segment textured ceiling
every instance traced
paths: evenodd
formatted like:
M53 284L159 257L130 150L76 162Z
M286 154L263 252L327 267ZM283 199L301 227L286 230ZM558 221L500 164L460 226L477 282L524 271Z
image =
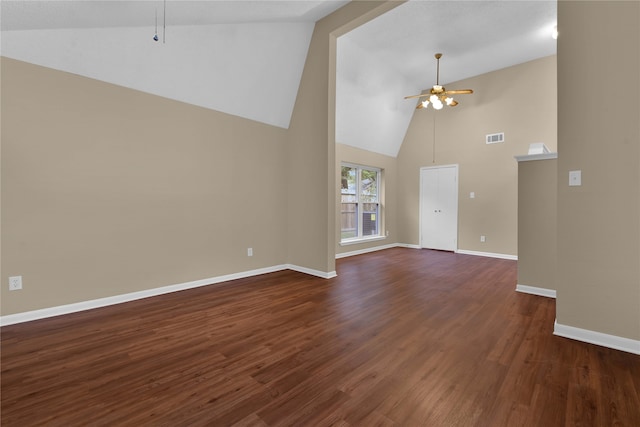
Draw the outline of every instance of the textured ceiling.
M417 94L435 84L436 76L435 53L444 53L440 63L440 83L445 84L555 54L556 42L551 36L551 31L556 24L556 1L419 1L415 0L405 3L338 39L336 138L338 142L393 156L397 155L416 104L416 100L403 100L404 95ZM461 103L457 108L464 108L464 100L460 98Z
M201 25L247 23L302 22L313 23L345 4L349 0L339 1L288 0L284 1L268 0L206 0L202 1L182 0L139 0L44 0L2 0L2 30L76 29L81 28L130 27L154 25L156 10L161 23L166 5L167 25Z
M284 128L289 125L315 21L345 4L347 1L180 1L172 0L164 1L97 1L85 0L63 1L5 1L0 2L2 13L2 55L12 58L84 76ZM154 43L153 37L157 30L159 41Z
M2 55L143 91L281 127L288 127L313 29L314 22L344 5L347 1L266 0L256 1L203 1L171 0L163 1L133 1L125 0L21 1L1 0L0 16ZM415 107L415 102L403 100L403 96L419 92L435 83L435 52L445 53L441 63L441 84L451 82L553 54L557 45L548 35L556 20L556 1L428 1L411 0L338 39L338 53L336 138L338 142L393 156L397 154ZM152 41L157 25L160 42Z

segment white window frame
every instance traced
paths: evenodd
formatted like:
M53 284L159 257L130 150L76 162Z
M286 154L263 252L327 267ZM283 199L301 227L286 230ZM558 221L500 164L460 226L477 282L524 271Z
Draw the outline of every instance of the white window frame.
M356 244L369 241L382 240L386 238L383 228L383 203L382 199L383 177L383 173L382 168L345 162L341 162L340 169L340 173L343 167L347 167L356 169L356 204L358 205L357 216L357 232L355 237L341 238L340 245L347 245ZM361 202L361 172L363 169L369 171L374 171L378 174L376 179L377 187L377 196L378 214L377 222L378 234L363 236L363 226L362 213L359 208L365 203L372 203L370 202ZM342 213L342 185L339 186L340 198L340 210ZM339 219L340 233L342 233L342 218Z

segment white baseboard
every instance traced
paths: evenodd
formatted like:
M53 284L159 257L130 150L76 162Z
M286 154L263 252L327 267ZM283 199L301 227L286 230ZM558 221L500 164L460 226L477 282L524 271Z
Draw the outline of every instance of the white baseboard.
M372 252L370 251L385 249L393 247L401 247L413 249L423 249L420 245L401 243L392 244L373 248L336 255L336 258L349 256L353 255L357 255L361 253ZM517 260L518 259L517 255L502 254L498 253L482 252L459 249L454 251L456 253L470 255L487 257L504 259L511 260Z
M377 251L397 247L401 245L397 244L386 244L388 245L377 246L348 252L337 254L336 253L335 258L338 259L358 255Z
M560 324L556 320L554 324L554 335L576 340L614 349L640 355L640 341L593 331Z
M311 275L322 278L328 279L333 278L338 276L335 270L330 272L325 272L295 265L289 264L285 265L286 270L287 269Z
M517 260L518 259L517 255L503 254L498 253L482 252L459 249L454 252L461 254L479 256L495 258L511 260Z
M556 299L556 290L545 288L536 287L525 285L517 284L516 289L517 292L525 293L552 298Z
M402 243L398 243L397 246L399 247L403 247L413 249L422 249L419 245L409 244Z
M129 293L64 305L9 315L0 316L0 326L4 326L52 317L98 308L170 293L224 282L288 269L323 278L328 279L337 276L336 271L324 272L289 264L285 264L226 275L178 284Z

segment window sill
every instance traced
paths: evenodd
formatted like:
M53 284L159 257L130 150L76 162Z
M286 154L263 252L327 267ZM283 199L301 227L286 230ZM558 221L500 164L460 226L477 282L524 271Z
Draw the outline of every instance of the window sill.
M339 244L341 246L345 246L370 242L384 240L386 239L386 236L379 235L377 236L372 236L360 238L356 238L341 240Z

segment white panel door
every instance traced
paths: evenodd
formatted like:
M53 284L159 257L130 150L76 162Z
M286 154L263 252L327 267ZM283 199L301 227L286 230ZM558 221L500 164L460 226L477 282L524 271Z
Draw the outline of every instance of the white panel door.
M420 246L426 248L453 251L457 250L458 218L458 165L437 167L421 168L420 179Z
M420 246L424 248L439 248L440 244L438 218L439 220L438 209L442 207L438 200L438 181L439 173L438 169L432 168L426 168L421 170L420 197L420 227L421 233L420 242Z

